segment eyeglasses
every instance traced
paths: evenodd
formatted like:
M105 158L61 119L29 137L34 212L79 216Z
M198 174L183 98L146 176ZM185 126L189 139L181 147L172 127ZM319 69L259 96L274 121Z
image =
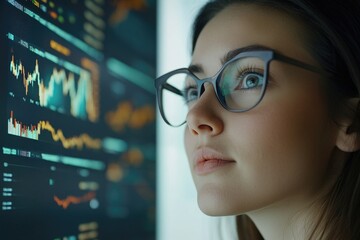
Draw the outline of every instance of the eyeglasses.
M268 83L269 69L270 61L277 60L320 74L328 74L323 70L289 57L277 53L273 50L252 50L241 52L223 65L221 69L212 77L200 79L187 68L177 69L159 77L155 81L155 85L157 92L157 100L162 117L167 124L174 127L182 125L186 122L186 116L191 106L195 104L205 90L204 84L207 82L212 84L219 102L226 109L232 112L243 112L248 111L258 105L264 96L265 91Z

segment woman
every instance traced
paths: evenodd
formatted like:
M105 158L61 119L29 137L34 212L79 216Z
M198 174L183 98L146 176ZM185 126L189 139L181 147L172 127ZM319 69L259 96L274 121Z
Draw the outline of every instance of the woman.
M214 0L205 5L200 12L194 25L192 61L188 68L179 69L159 77L156 81L157 95L161 113L165 121L172 126L187 125L185 132L185 146L198 196L198 203L203 213L214 216L236 216L238 239L360 239L360 126L359 94L360 90L360 36L359 3L352 1L319 1L313 2L302 0Z

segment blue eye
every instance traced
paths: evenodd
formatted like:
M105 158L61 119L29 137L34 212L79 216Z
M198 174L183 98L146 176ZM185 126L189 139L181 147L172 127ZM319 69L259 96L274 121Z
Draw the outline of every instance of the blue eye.
M188 103L197 99L197 89L194 87L188 86L190 87L187 87L183 92L183 96L186 104L187 103Z
M222 75L222 79L220 83L221 92L224 97L230 94L242 93L246 91L257 90L263 89L265 82L263 66L262 67L260 63L255 66L249 65L252 63L247 63L243 61L239 62L236 62L236 65L228 65Z
M262 86L264 83L264 79L262 74L256 73L245 73L241 78L239 86L237 88L244 90L253 89L253 88L262 87Z

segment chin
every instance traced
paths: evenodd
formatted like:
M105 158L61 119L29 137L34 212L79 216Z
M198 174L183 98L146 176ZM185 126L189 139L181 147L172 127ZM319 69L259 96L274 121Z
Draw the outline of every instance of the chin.
M198 193L198 197L197 199L200 210L205 214L209 216L226 216L231 215L238 214L232 206L227 199L224 198L224 195L218 194L210 193L206 192L208 193Z

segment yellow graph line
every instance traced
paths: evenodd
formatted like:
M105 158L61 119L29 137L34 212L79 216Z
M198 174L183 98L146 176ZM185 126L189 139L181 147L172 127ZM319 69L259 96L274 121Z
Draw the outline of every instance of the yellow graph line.
M66 138L63 133L64 132L60 129L56 130L50 123L49 121L40 121L38 124L38 133L40 136L41 130L45 130L50 132L52 136L52 139L56 142L60 141L65 149L77 147L79 150L83 149L84 145L88 148L93 149L100 149L101 147L101 143L102 143L101 139L92 138L92 137L85 133L75 137Z
M60 129L55 129L49 121L39 121L36 125L27 126L23 124L14 117L13 111L11 111L10 116L8 123L8 128L9 133L19 136L27 137L28 136L32 136L31 139L39 140L39 136L43 130L51 133L52 139L56 142L60 141L62 143L63 147L67 149L72 148L77 148L81 150L85 147L92 149L101 149L102 145L102 140L98 138L94 138L87 134L88 133L83 133L78 136L69 137L65 137L63 131Z

